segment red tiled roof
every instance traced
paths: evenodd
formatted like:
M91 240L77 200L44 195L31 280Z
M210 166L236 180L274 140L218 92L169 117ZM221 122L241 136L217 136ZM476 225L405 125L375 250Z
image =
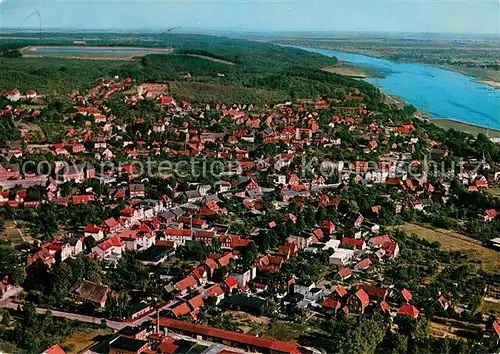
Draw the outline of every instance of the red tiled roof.
M107 219L103 222L107 227L111 229L117 226L118 224L118 223L115 218L110 218L108 219Z
M382 236L377 236L369 239L368 242L373 246L380 246L387 242L391 242L389 235L380 235Z
M406 301L408 302L412 300L412 295L410 291L405 288L401 291L401 294Z
M498 320L493 323L493 330L495 331L496 335L500 337L500 323Z
M230 289L235 288L239 285L238 284L235 278L229 276L224 279L224 282Z
M486 211L485 209L485 214L490 217L493 218L495 218L497 216L497 212L496 209L487 209Z
M43 354L65 354L64 350L57 344L55 344L44 351Z
M338 294L337 295L341 297L345 296L348 292L347 291L342 285L338 285L335 289L334 292Z
M230 262L233 257L233 255L232 253L228 253L218 259L220 265L223 266L227 266Z
M358 263L358 267L363 270L368 268L371 264L371 260L368 258L367 258L363 260Z
M165 230L165 234L167 235L174 236L191 236L191 230L189 229L175 229L169 228Z
M206 289L205 293L210 297L211 296L219 296L223 294L224 293L220 286L216 284L211 287L207 289Z
M360 239L350 238L346 237L342 237L341 240L341 244L344 245L360 247L363 247L364 243L364 240Z
M355 294L355 295L361 302L363 308L365 308L369 303L369 297L363 289L359 289Z
M202 266L200 266L195 269L194 269L192 273L194 277L198 280L203 279L205 276L206 278L206 271L204 267Z
M387 295L387 290L382 288L378 288L368 284L359 284L357 288L362 289L370 296L376 297L383 298Z
M218 268L218 265L217 264L213 259L209 258L205 261L205 263L209 268L213 270Z
M402 315L406 315L410 316L414 318L417 318L419 313L418 309L415 306L407 304L405 304L398 310L398 314Z
M99 233L100 230L101 232L101 228L96 225L90 224L86 226L84 231L87 233Z
M338 273L343 279L348 277L352 275L352 272L350 268L345 268L341 269Z
M188 288L196 285L196 280L193 276L189 276L177 282L175 285L180 291L183 291Z
M178 350L179 346L169 342L161 342L157 347L158 350L163 354L173 354Z
M105 251L113 247L123 247L124 245L124 243L123 243L118 235L115 236L105 241L98 245L103 251Z
M177 317L180 317L190 312L191 311L187 303L182 303L182 304L177 306L172 309L173 314Z
M275 340L262 337L258 337L250 335L220 329L193 323L166 318L160 318L159 321L160 326L167 327L171 329L184 331L196 334L238 343L275 352L299 354L300 352L295 344Z
M384 244L382 248L388 253L394 254L395 251L398 244L397 242L388 242Z
M188 301L190 306L194 310L204 305L203 297L200 293L199 295L195 296Z
M391 308L389 304L388 304L385 300L380 303L380 307L383 312L389 312Z
M339 309L341 305L339 301L334 299L329 298L325 298L322 304L322 306L326 308L338 310Z

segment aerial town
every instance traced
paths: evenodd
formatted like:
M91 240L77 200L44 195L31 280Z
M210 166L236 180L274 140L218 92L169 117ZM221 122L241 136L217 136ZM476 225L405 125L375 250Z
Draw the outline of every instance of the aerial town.
M457 352L457 346L469 345L470 352L487 352L500 343L500 320L483 306L500 302L499 259L500 239L494 237L498 202L483 202L498 177L486 159L468 154L469 148L462 148L465 159L459 167L448 163L457 148L425 128L429 123L401 107L390 108L405 118L398 121L369 108L367 94L356 88L335 99L298 100L267 105L218 103L192 104L169 97L167 84L137 82L133 78L114 76L83 92L73 91L67 108L33 91L1 91L0 119L9 119L18 131L19 139L6 140L1 152L0 178L4 244L14 248L1 248L0 273L4 326L20 317L27 323L38 315L64 318L108 331L95 345L80 349L86 353L320 353L344 347L350 352L369 352L383 341L392 340L395 346L417 346L416 341L455 340L449 352ZM459 229L464 225L447 223L465 217L458 205L464 204L470 232L461 238L491 257L468 253L434 239L434 229ZM51 354L75 351L74 347L34 340L31 349ZM54 116L62 116L65 124L54 127L52 138L44 137L36 122L49 120ZM119 113L123 107L131 114L126 124ZM359 335L362 327L370 328L371 336ZM426 168L431 159L439 169Z

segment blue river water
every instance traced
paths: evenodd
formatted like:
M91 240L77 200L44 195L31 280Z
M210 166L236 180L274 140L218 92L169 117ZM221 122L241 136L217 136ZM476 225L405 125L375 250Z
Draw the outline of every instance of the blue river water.
M450 118L464 122L494 129L500 129L500 90L477 82L472 78L455 72L424 64L397 62L364 55L354 54L331 50L302 47L295 47L305 50L322 54L328 56L334 56L341 60L378 71L383 74L384 78L368 78L367 81L380 88L384 93L397 96L421 110L429 113L431 118Z

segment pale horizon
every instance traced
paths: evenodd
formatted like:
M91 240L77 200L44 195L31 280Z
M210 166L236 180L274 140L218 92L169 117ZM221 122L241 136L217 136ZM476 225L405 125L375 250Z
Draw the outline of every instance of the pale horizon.
M481 34L494 35L500 33L500 2L496 0L479 0L450 2L442 0L405 1L381 0L347 1L341 0L323 1L309 0L298 2L290 0L267 2L255 0L213 1L206 0L176 1L167 0L147 1L140 0L132 1L107 0L107 2L70 0L61 1L53 0L30 1L26 0L0 0L0 27L4 29L26 29L39 27L37 16L32 14L39 12L42 28L46 30L107 31L159 31L182 25L182 31L207 31L220 32L231 31L252 33L257 32L277 33L290 32L299 33L344 32L367 33L392 33Z

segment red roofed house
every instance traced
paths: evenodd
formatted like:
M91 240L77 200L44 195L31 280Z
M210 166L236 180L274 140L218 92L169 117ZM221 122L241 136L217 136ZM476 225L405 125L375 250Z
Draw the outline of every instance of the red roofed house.
M492 328L494 332L497 337L497 345L499 344L500 340L500 320L499 322L498 320L494 322Z
M341 245L345 247L354 249L354 250L358 249L363 250L366 248L366 244L364 240L363 239L359 239L344 237L342 237L341 240Z
M485 177L482 177L475 180L474 183L477 188L488 188L488 182Z
M192 276L197 280L199 284L203 286L207 281L208 279L208 274L205 268L201 265L200 266L193 270L192 272Z
M191 312L191 310L188 305L189 304L185 303L185 302L171 309L171 312L174 317L179 318Z
M360 271L362 271L368 269L372 263L371 262L370 258L367 258L361 261L355 266L355 270Z
M220 285L223 290L226 294L231 294L233 290L238 288L238 283L236 279L231 276L227 276Z
M413 318L417 318L419 314L419 312L417 308L415 306L407 304L405 304L398 310L397 314L400 315L404 315L409 316Z
M187 293L189 289L193 289L197 287L198 285L196 280L193 276L189 276L177 282L174 286L181 294L185 294Z
M346 267L346 268L341 269L338 273L342 280L345 280L352 276L352 272L351 269Z
M379 248L383 246L386 242L391 242L389 235L380 235L382 236L377 236L369 239L368 241L368 245L373 248Z
M120 231L121 227L120 223L115 219L114 218L110 218L105 220L104 220L101 226L104 232L108 235L113 234Z
M64 350L57 344L54 345L46 349L42 354L65 354Z
M229 331L207 326L168 318L160 318L153 322L161 327L185 334L217 342L221 342L233 346L241 348L248 352L257 352L291 354L300 354L301 352L295 344L284 342L263 337L258 337L242 333Z
M324 299L322 305L323 309L327 312L332 312L336 314L339 309L341 308L341 304L339 300L327 297L327 298Z
M205 231L199 230L201 231L196 231L193 238L195 240L206 244L207 245L212 245L212 243L215 237L216 237L215 232L216 231Z
M29 265L39 260L45 264L50 268L55 262L55 259L53 254L51 254L47 248L42 249L32 256L28 257L27 264Z
M205 261L205 267L210 276L212 276L214 272L218 267L218 265L213 259L209 258Z
M126 248L126 243L121 241L120 237L114 236L110 238L92 248L92 254L104 260L114 258L119 259Z
M369 304L370 300L368 294L362 289L360 289L352 296L348 299L348 305L351 310L358 313L363 313L365 309Z
M383 245L382 249L385 251L384 258L391 260L395 258L399 255L399 246L397 242L388 242Z
M439 304L442 309L446 311L449 307L451 304L451 302L446 299L442 294L435 303Z
M409 303L412 299L412 295L410 291L405 288L401 291L401 295L406 302L407 303Z
M221 287L217 284L216 284L207 289L203 289L202 292L203 297L207 299L211 297L215 297L216 299L216 305L219 304L222 299L224 299L224 292Z
M227 266L234 257L232 253L226 253L225 255L217 259L219 266L223 267Z
M382 312L385 313L389 313L391 309L390 305L384 300L382 301L381 301L379 305Z
M189 300L188 301L188 302L193 311L198 309L204 306L204 302L203 297L200 293Z
M347 290L341 285L337 285L333 292L328 295L328 297L333 298L340 299L344 297L344 296L348 294Z
M327 234L332 234L335 232L336 226L332 221L326 220L322 223L321 228L327 231L329 233Z
M497 216L498 214L496 210L497 209L488 209L484 211L483 220L486 222L490 222L494 220Z
M165 230L164 234L164 238L167 240L173 241L176 245L182 245L184 244L186 240L191 240L192 238L192 231L189 229L177 229L169 228Z

